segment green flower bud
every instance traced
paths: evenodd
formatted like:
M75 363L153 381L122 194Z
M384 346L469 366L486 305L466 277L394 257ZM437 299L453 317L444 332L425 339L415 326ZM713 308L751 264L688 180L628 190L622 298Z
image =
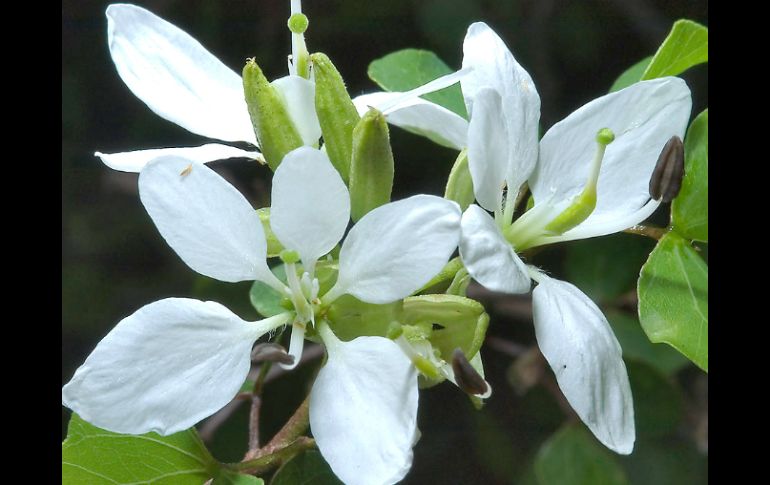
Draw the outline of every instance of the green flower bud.
M257 213L261 221L267 244L267 257L274 257L279 256L283 248L280 242L275 235L270 225L270 207L257 209Z
M270 168L275 171L285 155L291 151L303 145L302 139L289 114L281 93L269 83L254 59L249 59L243 70L243 82L246 102L252 123L263 154Z
M451 361L454 350L459 347L465 355L473 357L479 350L484 340L489 321L489 317L480 303L474 300L462 296L442 294L430 294L404 298L401 322L405 325L429 325L433 328L428 338L433 346L439 350L444 360Z
M328 57L322 53L313 53L311 57L316 86L315 97L315 106L327 153L332 163L347 184L348 183L352 152L353 138L353 131L360 118L346 89L343 79Z
M444 198L457 202L464 212L475 199L473 184L468 165L467 149L463 149L459 154L450 172L445 191Z
M389 139L389 131L384 115L372 107L361 119L354 129L349 185L351 204L351 219L356 222L367 213L375 208L390 202L394 176L394 161Z

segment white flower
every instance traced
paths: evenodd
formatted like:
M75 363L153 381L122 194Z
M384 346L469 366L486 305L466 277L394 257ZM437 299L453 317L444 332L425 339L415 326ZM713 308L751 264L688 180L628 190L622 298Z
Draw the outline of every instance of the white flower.
M257 213L236 189L205 165L191 165L188 160L170 155L148 163L139 176L140 198L163 237L184 261L197 272L224 281L262 280L294 301L294 310L259 322L246 323L217 303L178 299L162 300L146 306L119 323L100 343L63 389L63 403L97 426L121 433L157 432L167 434L187 428L222 407L237 393L248 372L252 344L262 335L282 325L293 323L290 353L299 356L306 326L314 324L328 350L328 361L321 370L311 392L310 422L318 447L336 474L347 483L394 483L409 471L415 439L418 394L416 369L392 340L365 336L344 343L336 338L324 320L324 308L346 293L368 303L388 303L404 298L417 290L444 266L458 243L461 212L456 203L433 196L420 195L381 206L367 214L350 230L340 250L337 282L325 295L318 295L318 283L313 274L316 261L336 246L346 230L350 208L348 191L324 152L303 146L289 153L276 171L272 191L271 227L285 249L301 258L306 272L298 279L293 262L287 262L288 288L267 267L265 236Z
M241 77L225 65L187 33L143 8L129 4L114 4L107 7L109 49L119 75L132 92L158 115L198 135L229 142L244 142L259 147L247 109ZM167 148L107 154L96 152L104 163L113 169L130 172L139 172L149 161L165 155L175 155L199 163L234 157L261 158L261 154L254 150L245 150L219 143L210 143L197 147ZM293 74L274 81L273 85L283 94L288 110L306 145L316 146L321 134L314 107L314 82Z

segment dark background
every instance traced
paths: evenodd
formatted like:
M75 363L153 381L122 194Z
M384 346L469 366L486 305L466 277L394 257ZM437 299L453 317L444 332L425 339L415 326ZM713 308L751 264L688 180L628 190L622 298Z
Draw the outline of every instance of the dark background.
M138 200L135 175L112 171L92 155L94 151L114 152L145 148L201 145L205 140L156 116L124 86L117 74L106 47L106 1L62 1L62 383L66 383L94 346L119 320L147 303L173 295L218 300L246 319L258 318L247 299L249 284L224 284L196 275L166 246ZM584 103L607 92L613 80L626 68L654 52L676 19L685 17L708 25L707 1L621 0L590 1L392 0L386 1L306 0L302 5L311 22L306 36L309 50L326 52L344 77L352 96L378 89L365 75L369 61L409 46L433 50L453 68L460 67L464 32L472 21L485 20L499 34L534 79L542 100L542 125L546 129ZM467 399L450 384L421 392L420 419L422 438L415 449L415 464L406 483L519 483L526 480L537 448L564 422L564 414L544 386L536 386L519 396L510 385L512 354L484 348L485 366L495 392L483 411L475 412ZM136 2L189 33L238 73L247 57L254 56L270 79L285 75L290 38L285 26L290 4L285 0L242 1L160 0ZM689 464L679 483L706 483L707 454L699 450L688 413L667 434L648 446L642 437L633 456L619 459L634 484L654 483L651 468ZM441 195L455 153L393 127L391 133L396 163L394 200L418 192ZM473 289L492 315L489 334L527 348L534 342L527 298L502 298ZM267 385L263 435L269 436L302 400L314 368L310 366ZM236 160L213 165L258 207L269 204L270 171L265 167ZM245 405L215 436L211 445L216 457L224 461L240 460L246 445ZM708 381L690 365L673 376L690 411L700 388ZM707 66L693 68L684 75L694 94L693 116L708 105ZM539 253L534 262L560 276L566 249L557 246ZM62 435L64 439L69 411L62 408Z

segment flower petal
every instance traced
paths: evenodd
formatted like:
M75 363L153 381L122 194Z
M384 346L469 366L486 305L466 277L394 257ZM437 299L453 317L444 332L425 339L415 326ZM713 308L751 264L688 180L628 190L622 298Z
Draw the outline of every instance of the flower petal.
M471 204L462 216L461 227L462 232L459 248L461 258L468 272L476 281L489 290L513 294L527 293L532 285L526 267L510 244L504 238L494 220L482 208Z
M349 221L350 213L349 193L339 174L334 168L325 152L309 147L300 147L286 155L276 171L273 178L270 223L275 234L284 247L298 251L306 267L312 266L317 259L331 250L341 240Z
M171 155L186 158L191 162L202 163L231 158L244 158L257 159L261 157L260 152L242 150L235 147L213 143L195 147L181 147L152 149L108 154L99 152L95 153L107 166L115 170L138 173L149 162L159 157Z
M421 98L406 99L391 107L386 117L388 122L410 132L426 137L440 145L460 150L466 146L467 140L468 122L460 116L444 107ZM353 103L361 116L367 112L370 106L381 110L385 106L389 106L391 102L403 96L403 92L377 92L359 96L353 99Z
M468 164L472 179L475 197L481 206L492 212L501 211L503 190L506 180L510 158L510 146L502 106L502 100L498 92L490 88L483 88L477 93L474 104L474 113L470 120L468 134Z
M250 353L253 342L270 329L265 325L246 323L219 303L177 298L169 298L146 305L120 322L97 346L62 391L62 403L94 425L117 433L138 434L154 431L166 435L186 429L220 409L236 395L250 370Z
M120 76L131 91L158 115L196 134L227 141L246 141L256 145L257 143L244 98L241 77L227 67L187 33L143 8L128 4L115 4L108 7L106 13L108 20L108 41L111 55Z
M380 337L359 337L349 342L337 344L334 349L330 348L328 361L320 371L311 391L310 402L310 426L320 451L336 475L347 485L392 484L402 479L410 469L412 462L412 449L417 431L416 425L418 402L417 374L411 363L391 340Z
M220 176L205 165L191 162L181 157L163 157L148 164L140 173L138 185L141 200L160 233L171 247L189 267L201 274L223 281L232 282L251 280L260 280L274 287L277 280L266 265L266 241L258 214L238 191Z
M635 439L635 431L633 401L626 369L621 354L621 348L605 317L596 305L576 287L568 283L540 275L538 284L533 293L533 308L536 337L541 351L555 373L558 384L571 406L599 440L609 448L621 454L631 454Z
M313 82L299 76L290 75L277 79L271 83L282 95L286 104L288 112L306 146L317 146L322 133L315 109L315 86Z
M691 95L686 83L679 78L669 77L636 83L620 91L603 96L588 103L551 128L542 138L539 163L530 180L530 184L536 204L549 200L566 200L579 193L587 182L590 166L597 150L596 135L599 129L607 127L615 133L615 140L607 147L602 164L597 187L597 204L593 213L582 223L572 230L581 232L581 237L591 237L595 225L597 230L616 219L623 219L638 212L641 217L647 212L639 210L649 201L649 181L661 150L671 136L684 136L691 109ZM627 228L643 220L631 220Z
M456 203L435 196L417 195L406 199L381 206L366 214L350 231L341 249L339 260L339 274L334 292L348 293L365 302L379 304L391 302L406 297L426 283L447 263L459 240L461 211Z

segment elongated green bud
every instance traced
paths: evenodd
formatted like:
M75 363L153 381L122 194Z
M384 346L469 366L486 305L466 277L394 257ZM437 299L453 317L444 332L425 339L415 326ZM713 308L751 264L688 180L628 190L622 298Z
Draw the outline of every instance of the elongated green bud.
M450 172L445 191L444 198L457 202L464 212L475 199L472 180L468 164L467 149L463 149L459 154Z
M349 187L351 203L351 218L355 223L368 212L390 201L394 177L394 161L389 139L389 131L384 115L372 107L360 120L353 131L353 140L350 170Z
M315 106L327 153L332 163L347 184L349 178L353 139L353 131L360 118L346 89L343 79L328 57L322 53L313 53L311 57L316 86L315 97Z
M275 171L285 155L291 151L303 145L302 139L289 114L284 100L280 92L269 83L254 59L249 59L243 70L243 82L246 102L252 123L263 154L270 168Z

